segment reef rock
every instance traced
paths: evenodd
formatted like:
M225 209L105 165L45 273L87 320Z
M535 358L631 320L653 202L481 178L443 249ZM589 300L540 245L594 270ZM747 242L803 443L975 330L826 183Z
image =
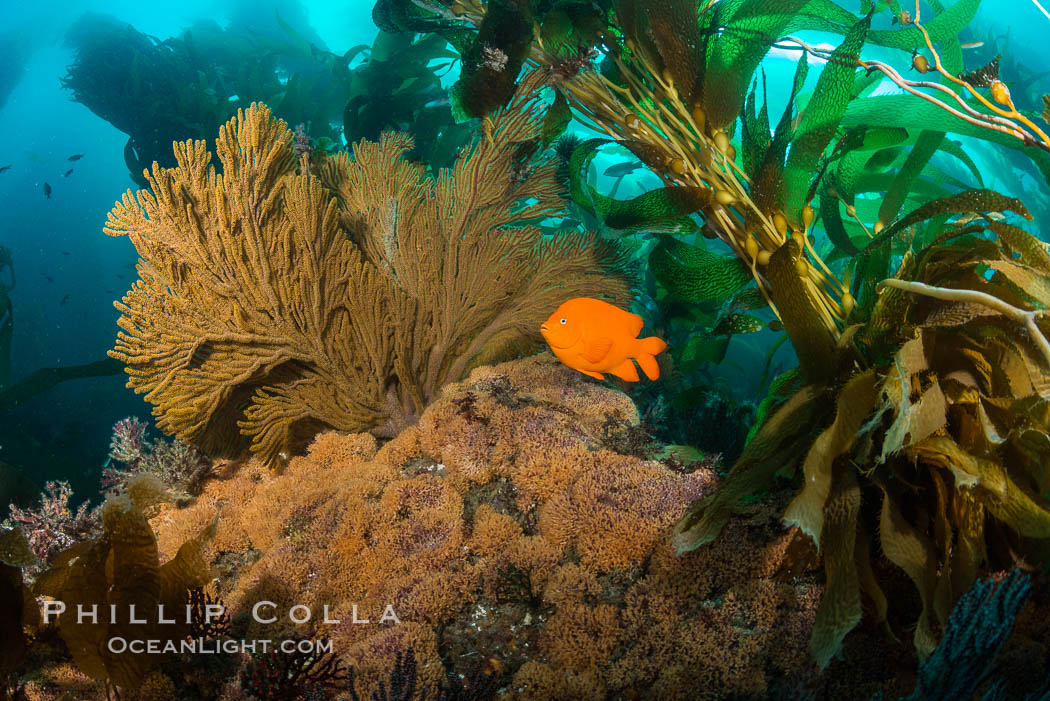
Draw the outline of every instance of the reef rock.
M501 697L526 699L695 698L696 688L738 698L774 696L803 667L819 590L811 581L774 579L792 534L778 523L776 508L755 507L747 518L734 518L718 542L679 558L669 549L668 534L689 503L710 491L718 479L711 467L646 457L642 449L624 455L624 434L639 433L637 409L625 394L562 366L547 354L474 370L465 381L447 386L417 424L380 448L370 434L323 433L315 439L306 456L291 459L278 475L257 460L225 467L190 506L166 509L152 520L163 559L219 514L218 531L206 555L219 574L211 592L231 608L237 637L272 640L296 634L329 639L340 662L353 667L356 690L364 698L389 678L398 654L413 649L417 687L431 698L452 678L469 687L483 683L501 689ZM258 612L272 624L253 619L251 610L260 601L274 602Z

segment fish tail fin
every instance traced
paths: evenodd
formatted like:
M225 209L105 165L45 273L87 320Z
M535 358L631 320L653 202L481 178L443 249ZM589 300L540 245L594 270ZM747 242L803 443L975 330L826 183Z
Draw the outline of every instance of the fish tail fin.
M659 378L660 374L659 366L654 356L666 349L667 345L662 339L654 336L641 339L641 345L639 354L635 358L645 375L651 380L655 380Z
M662 353L667 346L667 342L663 339L650 336L651 337L642 339L642 353L652 356L657 356Z
M655 356L667 348L667 343L658 337L653 336L641 339L641 348L644 353Z

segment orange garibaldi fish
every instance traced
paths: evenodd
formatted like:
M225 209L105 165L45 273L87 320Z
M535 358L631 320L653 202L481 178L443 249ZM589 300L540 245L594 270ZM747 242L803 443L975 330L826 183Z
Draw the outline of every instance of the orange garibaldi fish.
M598 299L584 297L572 299L562 304L539 329L555 355L565 365L597 379L604 379L603 371L629 381L639 381L639 375L631 359L636 360L648 378L655 381L659 376L659 368L654 356L666 348L667 344L658 337L637 338L643 327L643 318Z

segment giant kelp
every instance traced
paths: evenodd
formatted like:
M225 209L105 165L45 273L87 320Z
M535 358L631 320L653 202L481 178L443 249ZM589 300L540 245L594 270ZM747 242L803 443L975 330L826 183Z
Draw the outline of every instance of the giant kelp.
M991 241L976 235L981 227L945 232L937 243L906 254L904 265L874 304L870 322L851 328L852 345L839 348L836 363L852 365L867 355L869 369L845 371L846 384L806 385L763 421L717 497L699 505L680 526L679 541L688 548L714 538L738 499L763 487L783 466L797 464L805 478L803 487L783 518L820 543L828 577L826 604L814 640L816 655L830 655L844 632L859 620L861 588L876 602L877 617L886 617L886 599L871 573L868 538L876 534L883 554L912 577L924 605L914 639L921 653L931 651L953 601L969 588L979 567L987 562L1008 567L1018 552L1039 559L1042 549L1030 540L1050 537L1050 512L1044 498L1046 449L1050 428L1045 415L1048 358L1036 340L1016 333L1027 314L1034 319L1047 300L1041 289L1050 273L1043 247L1025 232L999 223L1005 236ZM873 521L861 517L861 495L881 506Z
M474 364L506 358L538 345L537 328L551 309L568 296L603 296L622 303L628 293L619 250L589 234L546 235L529 223L558 213L563 206L552 157L527 158L545 131L545 111L534 86L525 85L510 106L493 117L491 133L461 152L452 168L428 179L424 166L403 158L413 145L409 135L386 133L378 143L364 141L310 171L305 160L297 162L290 147L291 131L259 104L223 126L216 147L224 172L216 174L203 142L176 143L177 169L153 168L150 192L127 193L110 215L107 233L130 236L140 255L140 280L118 305L122 331L112 355L126 363L130 385L153 403L161 428L216 455L238 450L237 432L251 439L253 451L270 461L289 453L323 427L391 433L412 422L446 382L463 377Z
M10 26L0 36L0 65L4 66L0 72L0 109L4 106L10 96L26 73L26 65L36 47L35 43L38 39L38 33L25 26Z
M823 666L861 616L861 590L873 601L876 617L885 620L887 603L870 565L876 534L884 555L912 578L924 604L914 642L922 655L934 649L937 628L983 564L1010 565L1022 552L1038 559L1050 516L1044 499L1050 428L1044 408L1049 359L1041 325L1048 277L1045 246L1004 218L1011 212L1031 218L1021 202L986 190L971 156L945 133L972 136L1019 152L1045 175L1050 174L1050 141L1033 119L1017 110L1003 82L981 66L964 66L958 34L974 16L980 0L961 0L950 7L932 1L933 18L904 10L898 3L864 3L862 18L830 2L756 0L649 3L622 0L596 15L600 23L565 23L582 43L569 59L556 39L570 34L545 24L553 4L538 3L531 56L584 121L632 151L665 185L630 201L611 200L586 184L570 162L575 201L620 228L657 232L664 238L649 257L658 282L682 299L712 295L729 302L752 277L764 303L779 320L799 355L800 368L778 378L759 412L759 424L718 494L696 505L677 530L678 548L690 550L713 540L740 499L766 487L778 472L803 475L806 483L784 517L821 548L828 585L813 637L812 653ZM776 123L754 75L772 45L801 52L785 111ZM471 0L455 0L435 22L483 25L486 7ZM890 63L863 58L867 43L901 50L902 63L937 80L912 80ZM820 49L788 34L805 29L835 32L844 37L835 49ZM698 230L693 215L700 217L705 235L729 246L730 258L673 234ZM950 158L967 168L974 183L952 178L939 166ZM812 57L826 61L811 94L803 94ZM910 94L869 96L886 79ZM573 155L581 168L598 143L590 141ZM589 60L593 45L607 54L599 67ZM875 24L891 12L897 27Z
M147 186L140 173L156 161L169 168L175 164L170 147L172 141L209 138L223 123L254 102L265 102L290 125L300 124L318 149L327 150L339 144L341 136L349 145L363 138L376 140L385 129L409 130L417 139L412 154L438 167L448 166L469 136L469 127L456 124L440 81L452 60L440 37L380 33L372 45L356 45L339 56L314 44L276 14L284 42L235 27L222 28L210 21L199 21L178 35L160 40L107 16L89 13L80 18L67 32L67 41L75 50L74 60L62 82L76 100L129 136L124 156L132 178L141 186Z
M177 36L161 40L107 15L87 12L67 31L66 40L74 50L74 59L61 83L76 100L129 136L123 155L133 180L145 187L141 172L155 161L168 166L174 165L170 144L177 140L206 138L239 110L257 101L267 101L289 124L306 123L311 136L333 143L340 137L329 125L336 121L350 94L349 62L366 47L356 47L340 57L309 44L290 27L284 25L291 39L283 44L208 21L198 22Z
M57 628L80 670L94 679L121 688L137 688L163 656L143 651L117 650L108 643L114 638L130 641L158 641L162 648L165 642L181 640L191 633L191 624L183 615L164 620L164 609L170 614L182 610L188 599L188 591L204 585L212 578L201 552L215 534L215 522L182 544L175 556L163 564L159 562L156 538L147 520L146 511L167 498L163 485L149 476L138 476L129 482L127 492L108 498L101 510L102 532L98 537L76 543L59 554L34 586L33 596L47 596L63 603L66 608L57 618ZM102 612L91 620L80 612Z
M37 561L24 534L21 529L0 527L0 647L4 652L0 664L0 699L8 700L10 687L8 681L11 676L19 671L27 652L27 643L23 628L35 621L36 605L23 582L22 569L36 566Z
M458 150L469 141L471 130L469 125L456 123L440 78L451 66L455 55L447 49L441 37L431 35L393 34L381 31L370 48L361 50L366 60L347 74L348 85L343 116L343 137L348 145L364 139L378 140L383 131L396 130L412 133L415 145L407 157L427 162L435 170L451 165Z
M752 272L765 292L774 292L764 272L770 256L795 234L811 228L813 211L805 209L816 194L812 176L849 151L840 147L841 127L858 123L883 127L900 118L901 109L878 109L879 116L872 116L882 99L863 96L875 86L870 74L886 76L911 88L889 64L859 59L860 48L867 42L908 50L920 49L928 41L941 43L945 73L962 63L955 34L972 18L979 2L966 0L939 14L926 26L913 25L899 31L871 30L871 17L859 18L831 3L800 1L772 7L760 2L712 4L687 1L650 6L626 1L612 3L611 24L596 4L584 19L573 19L569 3L533 3L537 38L530 55L585 119L631 150L667 182L667 186L626 204L586 193L593 206L633 226L653 225L698 211ZM808 58L801 61L785 115L772 131L767 107L756 112L756 94L748 91L756 69L778 35L803 28L843 33L845 41L834 51L816 49L797 39L780 44L828 61L812 97L796 119L794 103L809 70ZM854 304L851 294L803 236L803 295L831 336L836 336ZM982 96L984 113L973 107L963 120L936 105L915 98L907 107L935 111L915 118L910 127L936 126L1024 148L1034 137L1017 138L994 128L995 106ZM442 27L453 18L482 26L488 16L481 4L451 1ZM608 55L599 68L591 64L589 45L599 44ZM1047 153L1029 148L1030 154L1043 168L1050 163ZM901 179L903 188L922 164L913 163ZM732 144L738 119L741 125L740 149ZM857 67L863 67L869 74L857 80ZM397 5L396 0L385 0L381 6ZM419 27L418 10L411 26Z

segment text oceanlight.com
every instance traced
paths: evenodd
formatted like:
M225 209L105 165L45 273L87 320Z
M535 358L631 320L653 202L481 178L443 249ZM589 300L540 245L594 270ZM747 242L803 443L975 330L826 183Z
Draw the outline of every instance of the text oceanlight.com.
M320 654L333 652L332 641L328 639L295 639L273 640L268 639L250 640L211 640L200 638L175 641L126 639L121 637L114 637L109 639L107 646L108 651L113 654L131 653L136 654L170 654L174 653L193 654L265 654L273 650L288 654Z

